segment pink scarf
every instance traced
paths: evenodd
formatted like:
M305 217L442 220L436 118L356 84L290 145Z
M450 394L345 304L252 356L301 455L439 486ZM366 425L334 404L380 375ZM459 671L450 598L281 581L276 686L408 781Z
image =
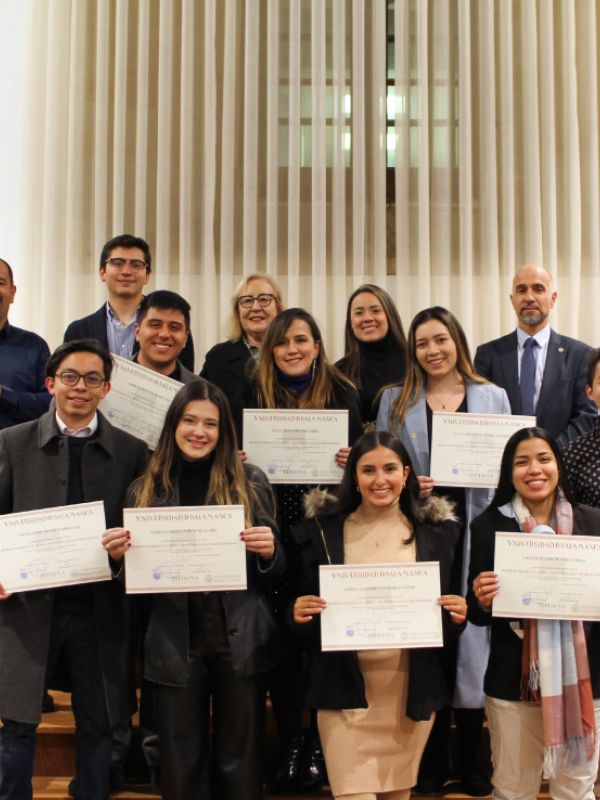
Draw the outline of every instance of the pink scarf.
M544 778L553 777L566 767L581 764L593 757L595 741L595 718L586 642L582 621L542 620L525 620L522 659L521 699L525 701L541 700L544 741ZM559 488L556 495L553 517L557 535L571 535L573 528L572 507ZM519 494L514 496L513 508L522 530L531 534L539 523L530 513Z

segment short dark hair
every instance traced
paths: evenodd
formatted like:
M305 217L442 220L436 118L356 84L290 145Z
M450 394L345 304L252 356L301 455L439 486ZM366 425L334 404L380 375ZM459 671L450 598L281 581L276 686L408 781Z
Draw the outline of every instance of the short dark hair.
M9 276L10 282L14 287L14 278L13 271L9 263L4 259L0 258L0 263L2 263L6 266Z
M501 462L500 474L496 490L490 506L492 508L499 508L512 500L515 490L512 479L514 457L519 444L526 440L539 438L549 446L556 460L558 468L558 485L564 493L566 498L570 503L574 502L571 490L568 481L566 471L559 448L552 436L545 429L538 427L521 428L509 438L504 449Z
M104 244L101 253L99 266L104 267L113 249L120 247L128 249L135 248L141 249L144 254L144 258L146 265L146 272L150 274L152 258L149 244L143 239L130 234L122 234L113 238Z
M596 370L596 366L600 363L600 348L596 348L591 351L589 355L587 364L586 385L591 388L593 385Z
M110 380L114 363L111 355L105 346L99 341L95 339L79 339L69 341L62 344L53 352L48 360L46 367L46 377L50 377L54 378L60 365L65 358L73 353L88 352L99 356L103 362L103 374L105 382Z
M155 308L165 310L176 310L181 312L184 318L186 329L190 330L190 313L191 307L187 300L175 292L167 290L156 290L143 297L140 305L137 320L139 326L151 308Z

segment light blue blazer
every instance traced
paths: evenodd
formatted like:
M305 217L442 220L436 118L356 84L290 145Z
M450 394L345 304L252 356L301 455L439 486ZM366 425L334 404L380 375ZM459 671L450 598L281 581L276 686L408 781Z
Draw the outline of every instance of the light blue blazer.
M483 681L489 654L489 627L477 627L469 623L459 639L458 669L453 702L454 707L479 708L484 706ZM426 401L424 392L407 411L402 427L398 433L410 456L416 475L430 475L430 446L427 428ZM511 409L507 394L504 390L492 384L479 384L467 381L466 390L467 408L469 413L511 414ZM471 545L470 538L470 522L490 504L495 489L480 489L466 489L466 513L463 553L462 582L462 593L466 594ZM381 398L376 426L378 431L389 431L392 408L401 391L400 387L385 389Z

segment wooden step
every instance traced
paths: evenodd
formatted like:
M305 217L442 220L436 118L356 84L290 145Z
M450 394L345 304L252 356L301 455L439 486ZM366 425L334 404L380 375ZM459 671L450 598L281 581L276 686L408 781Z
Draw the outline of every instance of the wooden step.
M38 776L33 778L33 790L34 800L73 800L66 791L71 778ZM134 788L121 791L110 795L116 800L160 800L163 796L153 787L134 787Z

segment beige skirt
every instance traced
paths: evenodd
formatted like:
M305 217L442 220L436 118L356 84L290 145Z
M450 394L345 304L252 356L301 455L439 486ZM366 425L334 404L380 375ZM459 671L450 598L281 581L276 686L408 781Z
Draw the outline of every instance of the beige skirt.
M328 772L330 786L334 796L346 794L389 792L410 788L416 783L419 763L433 723L434 714L428 721L415 722L407 718L405 713L408 682L408 652L400 650L378 650L358 652L359 663L365 680L368 708L337 711L323 710L318 711L318 725Z

